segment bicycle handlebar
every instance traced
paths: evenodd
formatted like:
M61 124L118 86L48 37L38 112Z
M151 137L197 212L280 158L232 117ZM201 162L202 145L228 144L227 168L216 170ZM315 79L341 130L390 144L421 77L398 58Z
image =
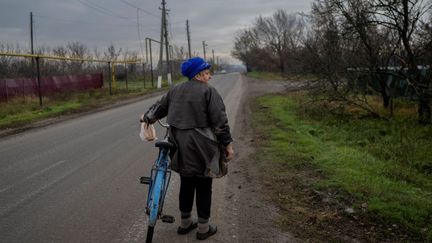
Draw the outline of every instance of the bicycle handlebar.
M169 128L170 127L169 124L165 124L160 121L162 120L158 120L158 122L161 126L165 128Z

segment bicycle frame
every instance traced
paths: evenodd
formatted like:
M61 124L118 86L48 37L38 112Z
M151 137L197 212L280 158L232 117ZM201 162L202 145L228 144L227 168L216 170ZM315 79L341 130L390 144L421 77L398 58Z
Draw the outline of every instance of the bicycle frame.
M162 214L165 198L171 177L171 171L169 168L169 150L175 146L168 141L169 129L169 125L163 123L159 120L158 122L162 127L167 128L165 136L163 141L156 142L155 146L159 148L159 154L157 160L153 164L150 174L150 177L141 177L140 182L149 186L147 197L146 209L145 210L148 215L148 226L146 243L152 243L154 228L159 218L166 223L173 223L176 219L170 215L164 215Z
M169 163L168 155L169 149L164 147L160 147L158 158L155 162L151 171L151 180L149 184L149 189L147 199L147 205L146 210L149 215L149 219L148 226L155 226L158 219L162 213L163 206L171 176L171 171L168 167Z

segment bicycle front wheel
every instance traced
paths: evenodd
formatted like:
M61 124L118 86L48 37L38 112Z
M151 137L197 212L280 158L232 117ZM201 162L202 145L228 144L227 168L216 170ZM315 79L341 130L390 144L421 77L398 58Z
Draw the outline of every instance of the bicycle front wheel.
M146 243L151 243L152 241L153 236L154 228L153 226L148 226L147 234Z

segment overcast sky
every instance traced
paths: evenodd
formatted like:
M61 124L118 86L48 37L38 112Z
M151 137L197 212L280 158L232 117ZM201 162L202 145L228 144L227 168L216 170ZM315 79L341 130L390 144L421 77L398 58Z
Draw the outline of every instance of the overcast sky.
M35 43L36 47L43 45L53 47L60 45L64 46L69 42L79 41L87 46L92 50L97 47L102 53L111 43L120 48L140 52L140 44L137 25L137 7L143 10L138 10L141 38L148 37L159 40L160 36L161 13L159 9L162 0L0 0L0 43L17 43L24 49L30 47L29 15L32 10L34 17L34 23ZM187 48L186 29L185 21L188 19L190 23L192 50L202 56L203 52L202 41L208 43L207 54L211 54L213 48L216 55L227 61L236 62L230 56L236 31L251 25L256 17L272 15L277 9L283 9L289 12L309 12L312 0L166 0L169 11L169 32L172 44Z

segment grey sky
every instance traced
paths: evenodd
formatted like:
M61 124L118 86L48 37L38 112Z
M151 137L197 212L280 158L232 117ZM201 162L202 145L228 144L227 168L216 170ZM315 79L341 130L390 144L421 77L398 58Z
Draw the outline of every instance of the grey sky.
M0 42L7 43L18 43L23 48L29 48L29 13L33 10L35 26L35 41L36 46L44 45L53 47L61 45L65 46L69 42L78 41L88 46L91 50L97 47L102 52L112 43L117 47L140 52L140 47L137 28L137 9L129 5L137 6L145 11L139 11L141 38L148 37L159 40L160 36L160 0L0 0ZM202 56L203 51L202 44L203 39L208 44L207 53L214 49L216 55L228 61L234 61L230 56L235 32L242 28L250 26L258 15L269 16L277 9L284 9L290 12L309 11L312 0L176 0L167 0L167 6L170 10L169 19L169 27L172 43L187 48L185 20L189 19L191 31L192 50Z

